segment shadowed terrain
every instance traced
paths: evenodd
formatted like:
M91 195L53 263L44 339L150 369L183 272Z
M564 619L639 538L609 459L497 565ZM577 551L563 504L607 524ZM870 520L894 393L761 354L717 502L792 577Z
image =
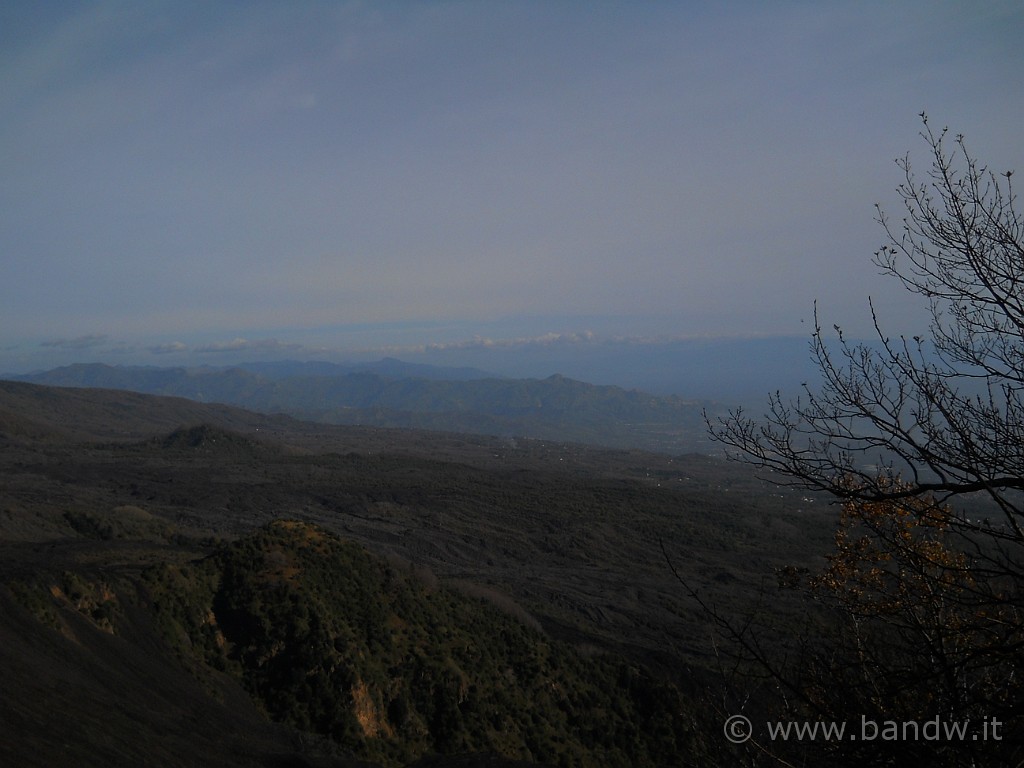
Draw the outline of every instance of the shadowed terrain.
M370 560L354 570L397 574L428 596L437 590L478 609L521 627L532 655L569 654L552 669L575 669L568 660L582 654L639 670L652 669L684 697L701 688L702 668L715 664L702 617L684 599L663 552L684 577L731 610L744 611L773 566L810 561L807 552L824 551L832 528L832 512L818 502L768 487L743 470L705 457L608 450L546 441L313 424L213 405L106 390L52 388L0 382L0 564L6 599L25 607L5 612L5 668L13 669L4 723L25 722L24 758L57 717L80 723L68 744L97 757L132 748L123 740L131 718L139 718L138 741L175 754L205 753L204 733L239 733L238 742L218 742L223 764L288 764L289 759L411 761L421 754L498 751L513 759L557 758L568 764L627 764L644 749L641 764L684 764L700 752L699 740L675 736L656 745L621 732L620 758L599 760L585 736L542 742L526 723L497 729L506 737L488 736L465 704L459 716L467 728L432 726L423 701L391 712L400 722L419 723L418 737L373 745L317 725L302 705L305 687L294 688L291 704L259 697L261 673L282 651L232 656L229 649L216 664L211 651L259 643L238 628L259 620L269 601L208 648L197 634L205 625L185 609L170 625L152 590L176 583L163 605L203 605L218 618L228 598L218 590L232 552L264 549L250 564L250 592L276 557L281 577L302 548L294 541L270 554L275 519L364 547ZM297 583L289 604L326 617L320 585ZM188 746L161 725L212 707ZM374 666L381 681L368 695L380 712L388 711L387 691L407 690ZM447 637L465 622L435 618L416 646L428 658L426 638ZM619 673L602 684L578 673L556 685L614 693ZM335 681L331 700L351 707L360 689L352 676ZM628 722L652 699L631 684L621 709ZM345 630L337 623L316 636L335 651ZM308 680L322 661L305 660L286 674ZM539 702L538 695L491 683L508 698ZM450 642L436 647L439 669L457 656ZM416 654L389 639L396 661ZM114 706L108 719L89 720L104 703ZM269 715L282 722L280 731L259 727ZM672 727L692 732L692 714ZM183 582L165 581L171 573L193 574ZM449 745L437 740L439 733L457 734ZM274 696L283 696L289 686L274 684Z

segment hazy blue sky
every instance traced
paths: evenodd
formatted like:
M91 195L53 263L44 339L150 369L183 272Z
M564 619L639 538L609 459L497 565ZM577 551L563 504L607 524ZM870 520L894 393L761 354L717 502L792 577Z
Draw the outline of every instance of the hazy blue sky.
M966 135L975 153L998 169L1024 169L1024 6L1019 2L333 2L7 2L0 5L0 371L16 371L79 359L167 364L218 357L342 356L359 349L578 334L572 337L806 334L815 299L827 321L864 333L869 294L892 325L914 325L900 290L877 275L869 256L881 241L872 205L879 201L895 212L896 157L908 151L926 165L917 112Z

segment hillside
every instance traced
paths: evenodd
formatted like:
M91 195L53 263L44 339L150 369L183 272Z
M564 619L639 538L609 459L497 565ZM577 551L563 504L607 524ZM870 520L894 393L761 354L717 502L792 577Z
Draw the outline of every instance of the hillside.
M327 364L257 364L231 369L121 367L82 363L17 379L51 386L107 388L181 397L203 402L218 402L269 413L279 412L323 423L352 424L558 440L677 453L707 449L701 404L673 396L661 397L611 386L596 386L558 376L541 379L478 378L468 369L434 369L385 360L367 370L351 371ZM440 379L443 374L457 378Z
M365 757L388 764L403 764L426 753L450 754L495 752L526 760L562 765L602 765L670 764L696 747L680 693L633 666L607 656L587 658L482 600L466 597L419 577L410 565L384 561L316 526L292 521L277 521L224 548L195 566L166 566L146 574L148 590L159 620L187 653L239 680L271 718L330 737Z
M11 643L3 660L8 692L0 722L22 723L27 729L3 757L12 765L62 763L51 732L63 722L82 722L68 732L77 765L136 762L127 732L154 743L154 754L195 755L220 722L239 734L255 732L266 715L280 721L282 729L212 751L224 765L342 765L358 758L397 766L432 753L497 752L509 759L583 765L701 764L703 710L691 704L714 660L700 612L684 600L662 554L730 611L742 611L774 564L809 561L830 538L831 516L811 503L771 490L742 470L711 459L596 449L565 443L312 424L175 398L3 382L0 391L0 476L0 578L3 594L26 608L3 613L4 633L29 639ZM194 746L184 747L188 712L205 712ZM58 695L50 666L75 683ZM440 707L453 684L459 714ZM122 673L111 668L121 656L136 660ZM125 686L124 705L115 706L114 686ZM685 713L682 720L661 720L668 710Z

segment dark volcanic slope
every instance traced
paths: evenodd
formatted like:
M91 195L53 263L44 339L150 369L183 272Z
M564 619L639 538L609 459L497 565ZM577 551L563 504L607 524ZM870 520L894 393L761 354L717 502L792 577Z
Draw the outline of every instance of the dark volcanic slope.
M690 668L708 662L707 629L675 580L662 552L667 550L680 573L726 611L739 611L774 565L806 562L828 546L831 515L818 503L772 489L738 468L704 457L598 450L563 443L370 428L324 426L177 399L103 390L59 389L2 381L0 398L0 584L61 584L71 572L93 584L139 584L144 570L158 563L183 567L212 553L216 536L234 541L280 518L317 524L431 580L436 579L480 597L578 647L621 651L686 685ZM0 764L31 764L35 738L41 763L105 764L138 762L129 745L83 739L89 729L103 735L102 711L122 734L136 716L139 735L171 752L194 747L200 753L221 729L239 736L222 740L203 764L301 764L313 751L293 747L285 734L261 730L252 708L212 705L172 661L146 652L159 644L143 617L124 612L134 648L71 615L72 639L55 634L11 606L0 624L5 689L0 724L27 728L26 744L0 756ZM86 744L102 758L91 763L76 752L61 760L59 736L48 735L67 719L68 744ZM161 693L146 697L143 679L159 680ZM240 690L226 683L219 695L229 704ZM126 690L124 706L115 703L117 690ZM85 610L104 618L102 604ZM195 730L189 746L177 742Z
M100 631L70 606L60 612L68 627L62 635L36 619L13 598L8 588L0 585L0 667L3 671L3 691L0 697L0 765L21 768L64 766L195 765L282 768L289 766L358 766L357 761L302 756L292 734L267 722L242 690L225 679L217 690L221 703L174 661L143 615L136 615L130 637L118 637Z
M263 425L294 424L293 420L283 417L265 417L237 408L199 403L182 398L168 397L158 398L134 392L96 389L60 388L0 380L0 438L6 439L51 437L60 440L87 440L134 439L170 431L184 424L209 422L233 429L252 431Z
M704 655L704 639L677 616L693 609L678 605L680 590L664 560L662 546L695 587L758 583L771 573L771 566L805 561L808 553L826 550L832 517L819 504L769 487L741 469L712 459L590 449L570 444L381 429L314 425L218 406L106 390L58 389L0 382L0 413L14 414L19 430L0 432L0 467L5 479L0 533L6 541L34 541L89 536L111 543L168 525L198 534L239 535L281 516L309 521L433 570L442 578L467 580L513 596L554 632L579 640L687 657ZM199 421L209 425L193 431L176 429ZM57 439L62 433L76 436L78 442ZM25 432L50 436L40 441Z

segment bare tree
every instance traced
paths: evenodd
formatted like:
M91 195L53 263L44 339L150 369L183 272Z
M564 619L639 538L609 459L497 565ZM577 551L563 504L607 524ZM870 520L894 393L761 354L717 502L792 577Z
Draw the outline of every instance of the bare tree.
M840 498L874 501L931 495L940 505L967 494L985 494L1001 511L997 520L956 519L956 527L1015 542L1024 542L1024 272L1024 228L1016 211L1010 171L997 177L971 157L961 136L955 137L956 153L947 153L945 130L935 134L922 114L932 162L926 181L917 180L906 157L898 162L906 178L898 188L907 212L897 225L879 209L878 219L889 239L875 254L874 263L930 303L930 335L891 339L882 330L871 308L878 337L876 344L849 343L837 327L838 339L831 346L816 319L811 351L824 379L821 387L790 403L775 394L764 422L737 411L711 425L711 434L744 460L779 471L796 483L828 491Z
M772 470L785 482L828 492L844 504L835 548L823 573L788 575L788 580L834 616L817 653L805 656L801 668L773 669L781 688L800 695L787 699L818 715L974 719L999 716L1018 740L1021 736L1024 660L1024 228L1015 206L1011 172L993 174L969 153L963 137L933 130L921 114L931 165L920 179L906 156L897 161L905 179L898 188L905 214L896 220L877 209L887 242L873 255L875 264L929 304L930 325L924 336L890 338L870 307L877 338L870 343L851 343L837 326L834 341L822 331L816 308L811 350L822 380L793 400L773 395L764 418L757 421L738 409L708 425L730 456ZM999 747L1000 761L1019 747L969 739L948 747L936 764L972 765Z

